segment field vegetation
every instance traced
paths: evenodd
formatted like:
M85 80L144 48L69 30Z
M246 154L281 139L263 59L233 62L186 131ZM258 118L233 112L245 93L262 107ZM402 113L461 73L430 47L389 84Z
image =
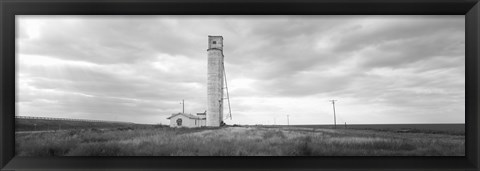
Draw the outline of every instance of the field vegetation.
M353 129L339 129L300 127L257 127L251 126L189 129L185 128L170 128L163 126L150 126L150 127L128 128L120 128L104 130L98 129L81 129L64 131L16 134L16 155L21 156L465 156L465 136L457 133L439 132L432 133L419 131L411 132L405 132Z
M18 132L27 131L25 132L32 131L50 131L57 130L80 129L89 128L104 129L126 127L138 128L141 127L150 126L152 125L136 124L132 123L112 122L83 122L79 121L59 120L55 120L33 119L20 119L16 118L15 121L15 130Z

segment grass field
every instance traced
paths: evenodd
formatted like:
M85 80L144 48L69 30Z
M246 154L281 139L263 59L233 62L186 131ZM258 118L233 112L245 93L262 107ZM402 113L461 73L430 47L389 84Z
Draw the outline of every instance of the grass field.
M148 125L129 123L119 123L111 122L113 123L103 122L81 122L77 121L59 120L55 120L33 119L23 119L15 118L15 129L17 132L22 131L40 131L57 130L80 129L87 128L106 129L110 128L131 127L136 128L141 127L150 126Z
M355 129L372 130L394 132L412 132L435 133L446 134L465 135L465 124L361 124L345 125L339 124L336 128L344 128ZM291 125L294 127L322 128L333 128L333 125Z
M423 132L419 129L411 129L416 131L410 132L380 129L335 129L306 126L306 127L293 126L289 127L266 127L252 126L190 129L182 128L171 128L159 126L151 126L147 127L106 129L80 129L52 132L30 133L16 134L16 155L21 156L465 156L465 135L454 131L433 132L427 129Z

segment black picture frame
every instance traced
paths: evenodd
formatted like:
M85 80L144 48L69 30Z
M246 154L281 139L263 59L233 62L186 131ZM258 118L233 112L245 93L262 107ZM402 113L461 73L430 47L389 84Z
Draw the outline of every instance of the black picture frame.
M355 169L374 170L399 169L414 170L476 170L480 169L479 144L479 96L478 85L480 68L479 64L480 18L480 7L479 0L1 0L0 5L1 24L0 71L0 112L0 167L4 170L51 170L55 169L66 170L74 169L83 170L87 169L156 170L351 170ZM466 25L466 117L466 156L462 157L51 157L47 158L35 157L14 157L14 150L15 80L15 15L120 15L126 15L232 15L355 15L465 15Z

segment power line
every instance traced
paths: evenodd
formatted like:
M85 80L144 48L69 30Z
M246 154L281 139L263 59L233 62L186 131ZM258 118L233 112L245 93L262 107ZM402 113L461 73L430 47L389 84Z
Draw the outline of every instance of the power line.
M287 115L287 124L289 127L289 115Z
M182 113L186 113L184 111L184 99L181 100L183 101L179 104L182 104Z
M334 129L336 129L336 120L335 105L335 101L338 101L336 100L332 99L334 100L330 100L331 103L332 101L334 116Z

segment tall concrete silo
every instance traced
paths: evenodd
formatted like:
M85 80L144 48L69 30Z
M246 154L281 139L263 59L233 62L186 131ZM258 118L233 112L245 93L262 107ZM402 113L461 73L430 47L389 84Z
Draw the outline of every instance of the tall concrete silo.
M211 127L219 127L223 119L223 94L224 72L224 68L223 41L223 36L208 36L208 59L207 97L207 107L206 126Z

